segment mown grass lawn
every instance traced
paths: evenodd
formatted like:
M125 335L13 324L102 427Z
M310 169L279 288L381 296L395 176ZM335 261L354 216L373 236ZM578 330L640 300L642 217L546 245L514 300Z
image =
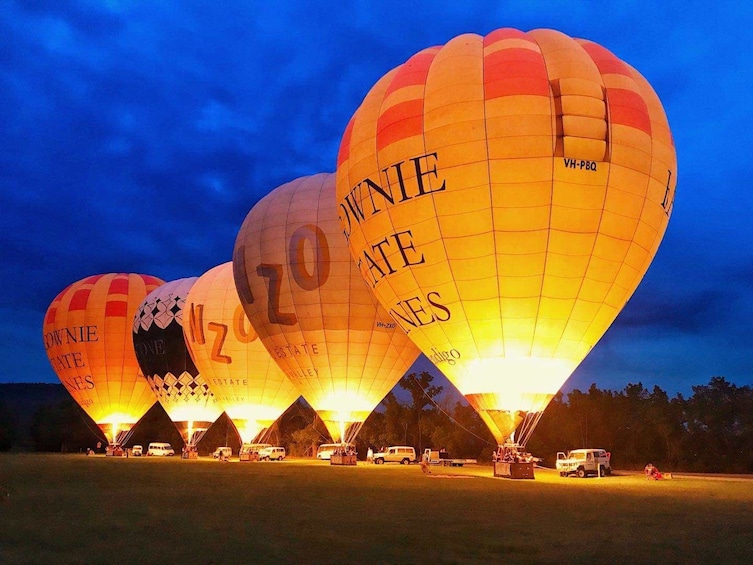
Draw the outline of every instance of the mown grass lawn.
M753 563L753 481L682 477L664 481L646 481L641 474L584 479L562 478L552 471L537 469L536 481L492 478L491 466L434 469L425 476L418 465L335 467L307 460L262 463L218 462L210 459L86 457L82 455L0 454L0 489L9 493L0 504L0 563L248 563L252 562L381 563L553 562L557 560L599 563L677 562Z

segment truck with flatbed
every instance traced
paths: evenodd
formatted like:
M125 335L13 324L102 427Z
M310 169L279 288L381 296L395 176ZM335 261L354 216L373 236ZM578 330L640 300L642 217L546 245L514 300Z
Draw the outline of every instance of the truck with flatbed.
M446 450L442 449L438 450L434 450L430 448L424 450L423 460L430 465L439 465L446 466L461 467L465 464L473 464L477 463L477 459L455 458L450 457L450 456Z

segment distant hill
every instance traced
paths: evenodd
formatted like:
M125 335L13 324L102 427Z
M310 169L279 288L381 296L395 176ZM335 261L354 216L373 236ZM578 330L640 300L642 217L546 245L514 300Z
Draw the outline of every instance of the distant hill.
M35 447L31 434L31 427L35 414L43 407L56 407L64 403L71 403L75 406L73 419L72 427L79 428L83 426L84 446L95 447L97 441L96 426L85 413L75 402L62 384L42 384L15 383L11 384L0 384L0 402L10 414L16 434L16 438L12 447L12 451L33 451ZM145 446L152 441L169 441L179 452L183 445L183 439L160 404L156 402L134 429L133 434L126 445L141 444ZM200 452L204 454L211 453L217 445L227 444L233 446L236 452L239 445L236 432L224 413L211 428L205 441L200 444ZM76 443L81 441L80 434L73 440L64 442L63 448L77 450ZM76 433L71 428L70 433Z
M9 384L0 384L0 400L9 410L16 424L17 440L14 448L21 450L28 450L32 449L30 430L33 416L38 409L43 406L55 406L71 397L62 384L34 383L13 383Z

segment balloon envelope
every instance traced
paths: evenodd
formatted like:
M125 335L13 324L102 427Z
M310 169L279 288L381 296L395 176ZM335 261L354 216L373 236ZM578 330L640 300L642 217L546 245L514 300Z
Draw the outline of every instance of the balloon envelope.
M337 204L341 223L362 274L382 304L473 405L502 444L525 417L538 414L609 327L644 275L666 230L673 203L677 168L674 145L666 117L655 92L640 74L601 46L551 30L520 31L502 28L484 37L469 34L456 37L445 45L424 50L383 77L368 94L346 128L338 155Z
M182 436L187 446L195 446L209 427L222 414L222 409L190 357L183 333L183 317L186 298L197 277L191 277L168 282L149 293L137 309L132 321L133 327L132 341L140 367L154 393Z
M232 262L227 262L204 273L192 286L186 302L187 321L184 326L185 339L195 364L218 400L235 425L244 443L250 443L271 426L301 394L271 357L248 320L238 297L233 278Z
M52 367L70 394L104 432L110 444L121 444L130 430L157 400L141 374L131 340L131 327L133 316L139 304L149 292L161 285L163 281L153 276L137 274L112 273L87 277L70 285L53 300L46 313L43 326L44 345Z
M400 379L419 354L417 349L373 297L352 261L337 219L334 196L334 174L319 174L298 179L277 188L260 201L248 214L237 236L233 262L235 283L246 314L272 356L323 420L334 441L352 441L368 415Z

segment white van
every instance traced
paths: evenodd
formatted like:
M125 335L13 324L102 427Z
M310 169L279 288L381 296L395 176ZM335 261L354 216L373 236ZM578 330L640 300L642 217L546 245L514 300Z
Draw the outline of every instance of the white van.
M221 459L226 459L232 456L232 447L228 446L221 446L216 449L212 454L213 458L218 459L223 458Z
M243 443L239 451L239 461L259 461L259 452L263 449L271 446L270 444L264 443Z
M253 444L243 443L239 451L239 455L245 455L253 453L259 453L263 448L273 447L269 444L265 443L251 443Z
M411 446L390 446L382 452L376 453L374 455L374 464L394 463L407 464L417 461L415 448Z
M347 450L353 450L355 453L355 446L352 444L336 444L324 444L320 445L317 451L316 458L320 460L330 460L331 456L335 451L344 449Z
M153 442L149 444L147 452L147 456L171 456L175 455L174 450L170 443Z
M284 460L286 455L286 450L282 447L270 447L263 447L259 452L259 456L260 460L265 461L271 461L275 460L280 461Z

